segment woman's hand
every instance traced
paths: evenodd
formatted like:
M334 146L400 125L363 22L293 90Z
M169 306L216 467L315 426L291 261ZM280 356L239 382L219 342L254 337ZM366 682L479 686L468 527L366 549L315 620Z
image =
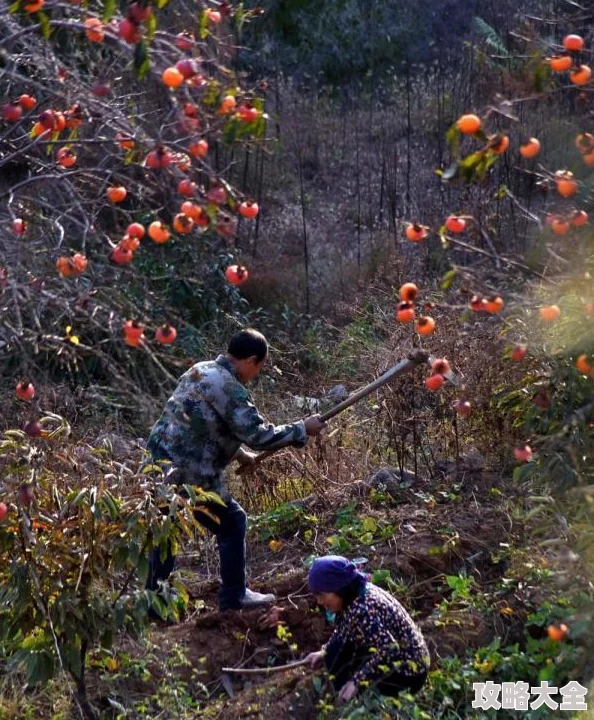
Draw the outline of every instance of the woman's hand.
M322 666L323 664L325 653L323 650L311 653L307 656L306 656L305 660L309 665L312 669L316 669Z
M351 700L355 696L357 692L357 686L353 681L349 681L342 687L338 694L338 700L341 702L347 702Z

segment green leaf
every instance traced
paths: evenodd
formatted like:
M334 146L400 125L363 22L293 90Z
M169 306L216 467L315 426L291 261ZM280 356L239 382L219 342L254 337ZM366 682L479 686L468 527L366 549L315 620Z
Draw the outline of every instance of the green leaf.
M43 683L52 678L55 672L54 658L47 652L41 651L37 651L27 655L25 662L28 683L32 685Z
M150 69L150 60L148 50L148 46L145 40L142 40L136 44L134 55L134 67L136 70L137 79L141 80L147 75Z
M457 269L452 269L445 273L445 274L442 278L440 285L440 289L444 290L448 290L451 288L454 281L457 275Z
M548 65L549 64L541 63L537 68L534 74L533 82L534 88L537 92L542 92L545 88L547 82L551 75L551 71Z
M168 4L169 0L158 0L157 4L157 8L160 9L162 9Z
M16 0L10 7L9 5L8 11L11 15L15 13L19 10L20 6L21 0Z
M50 23L48 15L42 11L37 11L37 18L39 22L41 34L44 39L49 39L52 33L52 29Z
M105 4L104 9L102 16L102 20L107 23L111 20L116 11L117 7L117 0L105 0Z
M205 40L209 33L208 26L208 16L206 12L207 11L203 11L200 18L199 27L199 35L200 39Z
M446 136L446 141L450 149L451 154L455 157L459 157L459 149L460 145L461 133L457 127L455 123L447 130Z
M377 521L372 517L365 517L362 522L362 527L365 532L369 532L374 533L377 529Z
M152 40L157 29L157 23L156 16L152 13L146 22L147 33L146 34L147 39L149 42Z

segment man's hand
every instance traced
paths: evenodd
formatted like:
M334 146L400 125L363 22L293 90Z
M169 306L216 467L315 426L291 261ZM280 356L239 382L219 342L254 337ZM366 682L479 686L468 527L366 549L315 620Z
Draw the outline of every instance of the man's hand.
M304 419L304 423L307 435L310 436L316 436L320 434L322 430L326 428L327 424L326 422L322 420L320 415L316 414L308 417Z
M338 694L338 700L341 702L347 702L351 700L355 696L357 692L357 686L353 681L349 681L342 687Z
M322 666L323 664L325 653L322 649L321 651L313 652L306 656L305 660L309 665L312 669L316 669Z

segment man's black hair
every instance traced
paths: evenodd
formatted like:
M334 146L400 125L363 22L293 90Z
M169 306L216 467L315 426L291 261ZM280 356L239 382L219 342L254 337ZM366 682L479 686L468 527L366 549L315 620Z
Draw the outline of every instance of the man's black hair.
M227 351L232 357L239 360L251 357L255 355L260 363L268 354L268 343L265 337L261 333L254 329L249 328L237 332L230 340Z

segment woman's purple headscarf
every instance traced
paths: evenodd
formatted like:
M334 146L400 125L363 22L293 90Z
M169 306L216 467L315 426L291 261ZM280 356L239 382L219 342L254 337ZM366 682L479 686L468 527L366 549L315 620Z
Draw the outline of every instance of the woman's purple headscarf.
M310 591L314 594L326 592L332 592L336 593L358 579L362 582L365 582L366 576L356 568L353 562L344 557L330 555L316 559L312 565L309 572L308 581Z

